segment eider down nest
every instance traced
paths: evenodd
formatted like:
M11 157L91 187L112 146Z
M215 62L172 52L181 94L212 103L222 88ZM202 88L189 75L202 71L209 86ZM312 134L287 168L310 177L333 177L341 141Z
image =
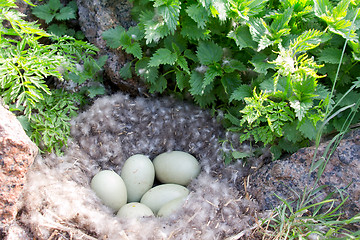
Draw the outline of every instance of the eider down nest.
M223 162L223 146L219 140L231 137L209 113L190 104L176 101L170 98L158 99L132 98L122 93L98 99L89 110L80 114L72 123L72 141L62 158L52 155L38 158L29 173L22 197L16 222L21 229L19 239L128 239L132 240L143 239L186 239L254 239L250 235L257 222L257 204L241 196L235 185L236 179L245 175L240 164L225 166ZM200 162L202 170L199 176L188 185L190 192L181 210L168 217L147 217L139 219L123 219L116 217L112 211L102 204L100 200L89 187L90 179L101 170L110 169L119 173L125 160L135 154L146 154L152 159L158 154L174 150L185 151L195 156Z

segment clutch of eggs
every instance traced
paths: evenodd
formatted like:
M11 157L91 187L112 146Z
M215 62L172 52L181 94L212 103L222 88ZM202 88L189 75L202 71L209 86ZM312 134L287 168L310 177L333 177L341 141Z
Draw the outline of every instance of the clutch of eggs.
M117 216L125 218L136 218L156 215L161 217L165 217L176 211L181 207L190 191L186 187L191 181L199 175L201 168L199 163L195 157L188 153L180 151L173 151L160 154L152 161L146 156L141 154L137 154L130 157L125 162L120 175L110 170L102 170L93 177L91 181L91 187L104 204L117 212ZM153 187L155 176L162 184Z

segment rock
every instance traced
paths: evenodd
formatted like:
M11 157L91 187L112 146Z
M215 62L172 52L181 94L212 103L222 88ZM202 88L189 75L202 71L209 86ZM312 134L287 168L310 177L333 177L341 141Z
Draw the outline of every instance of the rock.
M298 193L302 193L306 185L313 186L317 176L316 171L309 176L309 171L315 150L315 147L308 147L300 150L284 160L278 160L264 166L251 176L247 189L247 193L257 200L264 210L271 209L281 203L274 193L286 199L293 200L295 196L292 192L291 189ZM351 184L343 194L350 197L343 207L344 217L350 217L360 212L360 129L351 133L341 141L338 147L330 159L320 180L318 185L329 185L320 192L328 194L336 188L343 190L349 184ZM320 159L329 142L326 142L320 145L317 159Z
M79 24L87 39L93 44L100 49L99 55L108 55L108 60L104 67L105 73L110 80L123 91L138 95L139 89L145 89L144 84L140 82L140 80L136 78L125 80L120 77L119 71L122 66L133 59L132 57L119 49L111 49L106 46L106 42L102 37L102 32L120 25L126 29L137 24L131 19L130 12L132 6L129 1L123 0L113 1L105 0L77 0L79 12Z
M5 233L8 227L14 219L17 213L16 203L22 191L25 181L25 176L27 172L38 152L38 148L25 133L20 123L12 113L7 110L0 104L0 164L1 168L0 173L0 232Z

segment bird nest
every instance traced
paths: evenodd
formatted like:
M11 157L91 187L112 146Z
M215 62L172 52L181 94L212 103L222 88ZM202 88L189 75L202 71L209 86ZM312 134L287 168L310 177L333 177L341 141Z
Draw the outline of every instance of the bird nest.
M64 155L60 157L53 155L38 158L28 175L28 179L20 203L17 224L22 229L23 239L103 239L206 239L250 239L251 230L257 225L257 204L241 195L235 185L236 180L245 174L239 164L226 166L223 162L223 146L219 140L229 137L213 116L208 112L190 104L176 101L170 98L158 99L132 98L123 94L117 94L99 99L86 111L72 121L72 140ZM189 152L198 159L201 165L201 174L188 185L190 193L181 209L168 217L146 217L138 219L123 219L115 216L112 210L102 204L100 200L89 187L90 179L101 170L110 169L119 173L126 159L135 154L146 154L152 159L158 154L174 150Z

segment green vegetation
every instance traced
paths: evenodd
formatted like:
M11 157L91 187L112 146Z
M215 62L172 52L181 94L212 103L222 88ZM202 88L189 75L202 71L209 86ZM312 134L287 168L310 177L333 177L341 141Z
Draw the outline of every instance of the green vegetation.
M63 36L65 35L74 37L80 40L84 39L84 35L81 31L77 31L72 28L69 28L66 22L67 20L76 19L77 15L77 6L76 1L72 1L65 6L61 5L60 0L50 0L45 4L33 7L32 13L40 19L42 19L47 23L45 24L50 24L47 30L51 33L58 36Z
M0 94L5 104L9 105L11 110L17 114L27 132L31 138L43 151L61 153L61 148L67 144L67 139L70 133L70 117L74 115L76 110L85 100L87 96L93 97L99 93L103 93L104 89L95 84L84 89L80 95L72 94L61 91L52 91L45 82L52 77L63 81L70 79L79 85L88 79L102 80L96 77L96 72L100 70L104 62L103 57L96 62L92 57L97 53L98 49L88 43L67 36L59 37L50 34L39 28L38 24L23 20L24 15L16 10L15 0L0 0L0 19L2 28L0 30ZM50 40L52 44L42 44L44 39ZM77 67L82 62L84 70Z
M104 32L103 36L109 47L122 49L135 57L134 61L125 65L120 72L124 78L130 78L135 74L148 83L150 92L169 93L185 96L189 93L194 101L203 107L208 107L225 112L226 124L229 130L241 133L240 141L253 140L271 148L275 160L285 152L293 152L302 147L308 145L310 140L315 140L316 130L324 119L326 110L333 107L334 102L330 96L330 90L333 85L338 65L342 63L338 81L336 85L335 101L341 98L345 92L358 77L360 49L358 31L359 27L358 2L347 0L331 2L327 0L309 0L293 1L289 0L273 1L262 0L232 1L215 0L203 1L153 0L134 0L133 17L139 22L138 26L126 30L120 26ZM331 120L325 131L339 130L348 112L347 111ZM354 90L347 100L360 97L358 90ZM349 47L342 55L342 47L345 41L349 42ZM360 120L358 113L353 122Z
M110 48L122 48L125 52L134 56L134 60L124 65L120 72L122 78L132 78L135 74L148 84L150 92L171 93L184 98L189 94L194 101L201 106L224 112L225 119L224 124L229 130L240 133L240 142L249 141L260 142L270 149L275 160L285 152L293 152L314 140L319 145L321 134L335 131L340 132L333 139L323 156L316 162L316 154L309 174L316 172L319 180L331 155L344 134L352 124L359 122L360 84L359 0L282 0L278 1L258 0L201 0L197 1L161 0L134 0L133 17L139 22L138 26L125 29L120 26L104 32L103 36ZM35 23L23 20L24 15L16 10L15 0L0 0L0 96L18 117L29 136L45 152L61 153L70 134L70 120L87 99L105 93L101 77L97 74L105 63L107 57L94 58L99 49L82 40L83 34L67 27L67 20L76 19L77 6L74 0L64 7L59 0L50 0L42 5L33 7L33 13L50 25L46 32ZM271 218L264 220L265 236L271 239L307 239L311 236L316 239L359 239L360 232L348 232L347 225L360 222L359 214L348 220L342 220L339 210L347 198L341 191L335 191L316 203L319 193L324 187L315 182L314 186L308 186L302 194L295 193L298 200L291 202L281 199L283 203ZM53 78L63 81L71 81L82 87L78 93L50 89L46 82ZM242 159L256 153L232 152L232 158ZM92 84L82 86L87 80Z

